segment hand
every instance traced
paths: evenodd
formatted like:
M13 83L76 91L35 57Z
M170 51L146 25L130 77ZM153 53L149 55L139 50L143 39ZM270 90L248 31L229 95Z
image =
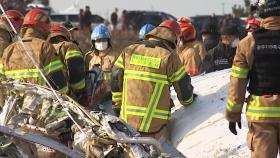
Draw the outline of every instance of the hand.
M238 122L229 122L229 129L231 132L232 133L235 135L237 135L236 125L237 123L240 130L242 128L241 123L241 121L236 121Z

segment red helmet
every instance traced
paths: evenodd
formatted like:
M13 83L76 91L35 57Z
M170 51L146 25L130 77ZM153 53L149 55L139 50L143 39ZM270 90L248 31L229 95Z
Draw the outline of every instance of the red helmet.
M252 20L251 18L248 22L249 25L254 25L259 27L261 23L261 21L257 19L253 18Z
M253 32L257 30L260 26L261 25L261 21L255 18L251 18L251 19L247 21L246 31L249 32Z
M64 27L59 24L53 24L51 25L50 34L51 39L52 37L61 36L65 37L69 42L71 39L71 35L69 31L68 32L67 28Z
M185 17L180 17L182 18L179 18L177 22L180 24L181 23L191 23L191 20L190 19Z
M181 37L186 41L194 40L196 36L196 31L194 26L190 23L182 23L180 24L181 32Z
M6 11L6 13L8 17L8 18L13 20L13 23L16 28L17 29L18 29L22 26L24 17L23 14L22 15L19 11L15 10L10 10Z
M44 31L49 32L50 26L50 20L48 15L45 11L38 9L33 9L29 11L26 15L23 22L23 25L31 25L36 26L40 28Z
M166 20L162 22L159 26L159 27L163 27L167 28L173 32L176 36L176 38L179 38L181 33L180 31L180 27L178 23L176 21L172 20Z

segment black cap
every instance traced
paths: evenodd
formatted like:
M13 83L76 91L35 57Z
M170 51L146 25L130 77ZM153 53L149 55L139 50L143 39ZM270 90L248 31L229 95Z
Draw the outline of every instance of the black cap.
M221 35L239 35L239 33L238 29L236 25L226 25L222 27L221 30Z
M219 30L217 25L214 23L208 22L204 24L202 28L201 33L204 34L204 33L207 34L211 34L218 35L219 34Z
M280 1L278 0L264 0L264 3L263 4L259 4L259 16L262 18L264 18L272 16L280 16Z

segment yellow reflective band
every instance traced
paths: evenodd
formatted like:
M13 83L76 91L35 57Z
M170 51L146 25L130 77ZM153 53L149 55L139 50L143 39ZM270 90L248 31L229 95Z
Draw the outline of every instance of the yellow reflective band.
M119 56L114 65L120 68L124 68L122 56Z
M48 64L48 65L43 68L43 69L45 73L45 75L48 75L52 72L54 72L62 69L63 67L63 65L61 61L60 60L56 60L51 62Z
M152 116L154 116L154 113L158 104L158 102L161 96L163 90L164 84L158 83L157 83L155 87L154 91L151 97L149 104L147 108L148 110L146 112L141 124L139 131L146 132L148 132L152 121Z
M127 103L127 89L128 85L127 78L124 78L124 82L123 87L124 91L123 91L124 93L122 97L122 103L121 107L120 118L124 120L126 122L127 122L126 109L125 110Z
M173 74L171 76L169 79L171 83L178 81L183 78L186 74L185 69L186 68L182 67L180 69Z
M82 55L80 51L74 50L70 50L72 51L67 51L65 56L65 60L70 59L68 58L78 57L82 57Z
M249 68L243 68L233 65L232 68L233 69L240 72L249 72Z
M40 77L40 74L38 70L36 69L23 69L19 70L13 70L5 71L5 76L9 79L14 79L29 78L36 78Z
M193 95L188 99L186 100L181 102L181 104L185 106L191 104L193 101Z
M64 87L58 91L64 94L67 94L69 90L68 86L66 86Z
M69 86L75 90L79 90L84 88L85 86L85 79L83 79L77 83L73 84L69 84L71 85Z
M128 105L126 107L126 114L128 115L132 115L137 116L144 117L146 113L147 107L136 106ZM151 117L154 118L165 120L170 120L170 111L163 110L157 109L156 109L153 116Z
M111 72L104 72L104 80L111 80Z
M132 54L130 62L130 64L135 65L146 67L154 68L155 69L159 69L161 63L161 59L160 58L145 56L142 55Z
M125 78L140 80L149 81L159 83L168 84L167 77L167 75L165 75L153 73L141 71L127 70L125 70L124 75Z
M171 119L170 115L170 111L168 111L156 109L156 110L153 117L154 118L166 120L170 120Z
M265 107L263 106L255 106L249 105L247 110L246 115L257 119L261 117L267 118L268 117L280 117L280 107L278 106Z
M144 116L146 112L146 107L136 106L127 105L125 111L126 109L126 114L129 115L140 116L144 117Z
M117 102L122 100L122 92L112 92L112 100L113 102Z
M4 68L3 64L0 64L0 74L4 75Z
M228 99L226 107L229 112L241 112L242 108L242 104L235 104L230 100Z
M232 72L230 74L231 76L236 78L245 79L248 77L249 69L245 68L241 68L233 65L232 68Z

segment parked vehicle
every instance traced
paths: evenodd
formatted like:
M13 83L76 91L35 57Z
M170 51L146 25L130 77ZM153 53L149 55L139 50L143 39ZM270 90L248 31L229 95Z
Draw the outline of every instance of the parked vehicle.
M56 13L52 13L51 12L50 17L52 21L52 22L57 23L62 23L66 21L70 21L73 25L78 26L79 26L79 15L77 14L66 14ZM93 14L91 18L93 24L97 24L104 23L105 19L102 17L98 15L94 14Z
M131 10L133 11L127 11L126 18L127 18L127 22L129 26L130 27L136 31L139 31L143 25L148 24L148 23L154 25L154 26L158 26L161 22L168 19L177 20L175 17L169 14L163 12L153 11L135 11Z

